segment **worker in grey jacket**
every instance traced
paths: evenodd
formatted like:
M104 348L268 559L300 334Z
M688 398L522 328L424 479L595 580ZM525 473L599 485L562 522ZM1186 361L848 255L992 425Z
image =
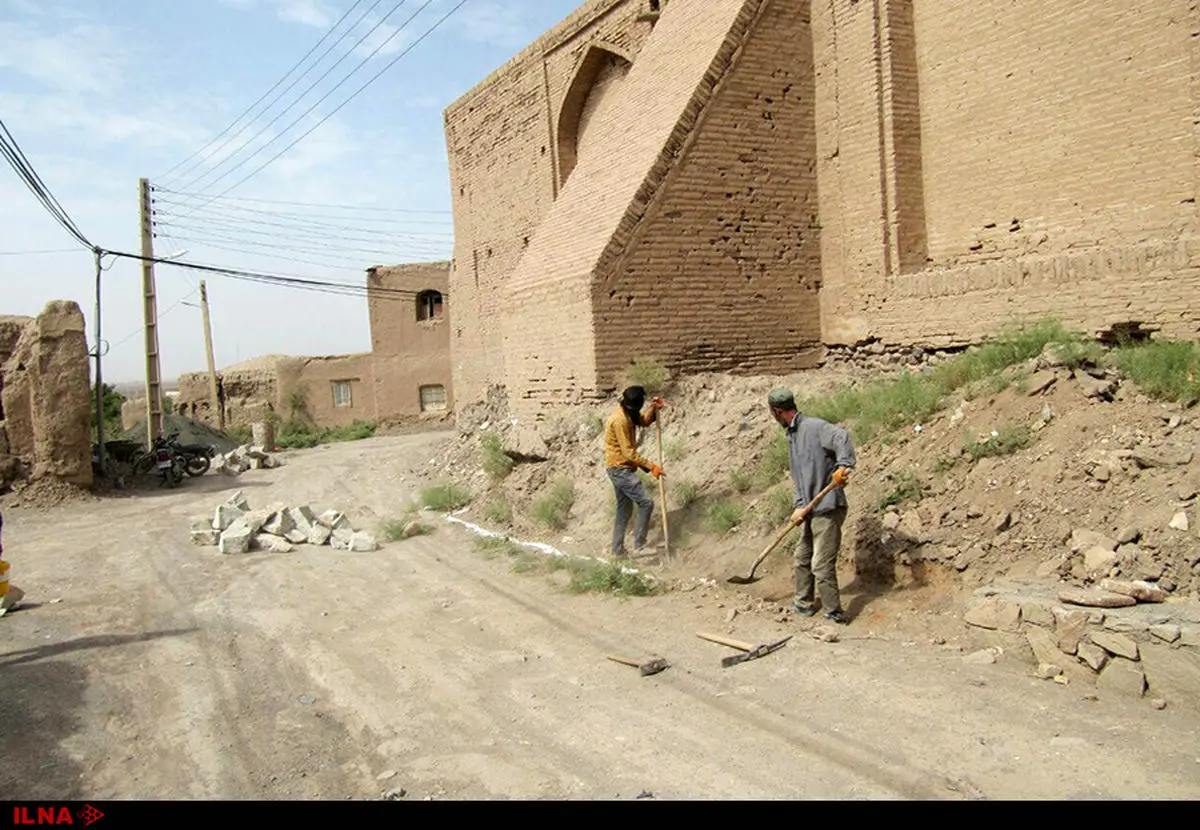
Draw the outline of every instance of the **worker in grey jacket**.
M787 432L790 470L795 492L793 523L800 523L803 510L832 480L838 487L825 496L803 520L802 535L795 552L795 598L792 606L797 615L810 616L816 613L814 583L827 619L843 624L848 621L841 606L837 574L837 562L842 530L848 507L843 489L857 461L849 434L842 428L818 418L805 416L798 412L792 392L787 389L776 389L769 394L768 402L772 416Z

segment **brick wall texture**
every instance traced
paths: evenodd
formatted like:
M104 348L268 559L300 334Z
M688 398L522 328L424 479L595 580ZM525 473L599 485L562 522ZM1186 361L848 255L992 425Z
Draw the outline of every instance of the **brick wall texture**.
M1200 241L1196 217L1200 4L1186 0L1067 3L1056 0L669 0L658 17L640 0L592 0L451 106L445 114L455 218L450 357L458 402L481 401L490 386L503 385L517 417L536 421L548 406L608 394L635 357L657 357L677 371L788 372L820 359L821 346L878 340L897 345L951 346L980 341L1011 321L1052 314L1093 334L1130 321L1178 338L1200 334Z

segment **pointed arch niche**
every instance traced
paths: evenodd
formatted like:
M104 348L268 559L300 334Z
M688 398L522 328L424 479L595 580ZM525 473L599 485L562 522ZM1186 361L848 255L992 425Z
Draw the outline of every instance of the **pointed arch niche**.
M631 67L629 58L607 44L592 44L588 49L569 86L559 114L557 134L560 186L565 182L575 167L578 158L588 145L588 128L602 108L615 97L615 93Z

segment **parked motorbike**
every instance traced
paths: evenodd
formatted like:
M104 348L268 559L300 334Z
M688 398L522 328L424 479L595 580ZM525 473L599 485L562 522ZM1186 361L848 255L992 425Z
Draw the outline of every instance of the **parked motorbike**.
M182 455L175 448L173 443L175 436L157 438L150 455L153 459L154 466L163 479L163 483L172 488L177 487L183 480L186 469L186 463Z
M217 449L214 445L196 444L180 444L178 440L178 434L173 434L169 439L171 448L183 458L185 470L188 475L194 477L202 476L210 470L212 459L217 455Z

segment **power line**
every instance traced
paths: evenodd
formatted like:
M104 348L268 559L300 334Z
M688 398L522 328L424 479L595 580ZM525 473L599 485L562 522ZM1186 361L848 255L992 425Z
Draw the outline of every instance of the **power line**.
M267 223L263 223L269 228L280 228L284 230L266 230L253 226L247 227L246 223L210 221L204 225L180 224L173 222L154 222L154 228L178 229L186 233L190 231L204 233L211 229L221 232L232 232L283 239L325 243L321 231L314 232L310 229ZM447 236L413 233L376 231L374 236L357 236L340 234L333 238L334 244L349 242L357 242L369 244L386 244L390 241L411 241L431 245L443 242L448 244L452 243L452 238ZM324 236L330 235L325 231Z
M152 212L156 223L166 224L157 217L169 220L180 219L202 222L209 221L234 222L240 225L252 225L318 232L331 230L378 235L407 234L415 236L453 237L452 226L441 223L416 222L412 223L401 222L381 227L371 227L352 217L341 221L352 221L353 225L333 223L284 214L277 215L262 210L252 215L207 211L185 217L170 210L153 207ZM428 225L435 225L438 229L424 229Z
M180 167L200 155L234 127L238 122L252 111L277 88L311 56L322 43L329 38L332 34L360 4L364 0L356 0L353 4L342 16L317 42L314 46L269 89L265 93L208 143L164 173L158 178L165 178L169 176ZM327 50L317 62L294 81L279 97L283 95L323 59L329 50ZM195 168L195 164L190 166L175 178L182 178ZM262 112L252 118L235 136L241 134ZM330 50L344 39L351 29L344 33L341 38L330 47ZM279 99L278 97L262 111L268 110ZM214 154L226 145L228 140L215 150ZM197 160L197 165L205 160L202 158ZM377 0L377 4L382 0Z
M76 253L80 252L78 248L72 248L68 249L51 249L41 250L19 251L0 251L0 256L15 256L38 255L55 254Z
M184 186L194 186L206 179L226 162L248 147L305 97L377 30L397 11L406 4L407 0L402 0L373 27L344 55L294 101L266 125L232 153L207 172ZM284 135L309 114L364 66L385 46L400 33L416 15L414 15L380 44L348 74L306 111L274 137L209 183L206 187L211 187L241 167ZM426 6L433 1L427 0Z
M337 247L314 243L309 245L299 244L279 244L243 239L210 233L172 237L181 241L187 241L203 244L214 242L230 244L248 244L254 247L283 251L323 255L333 250L345 255L358 255L369 257L401 258L400 248L390 249L383 249L341 246ZM410 243L410 247L422 247L426 253L438 250L428 246L420 246Z
M249 248L226 245L206 241L192 240L206 247L224 251L265 257L270 259L315 266L330 270L361 273L361 269L350 267L341 262L335 262L330 260L322 261L292 257L273 253L266 253ZM438 259L445 259L444 255ZM251 246L253 243L244 243ZM411 257L405 258L411 261ZM434 254L424 254L430 256Z
M356 91L304 133L249 174L205 203L203 207L240 186L274 162L322 125L365 90L395 64L466 4L467 0L460 0L450 11L408 47L402 51ZM433 0L428 0L417 14L430 4Z
M353 221L356 229L370 224L387 226L429 226L452 230L453 224L451 218L429 219L415 219L387 216L360 216L345 214L266 210L236 205L217 205L210 208L198 208L188 215L199 218L214 215L224 217L233 216L239 221L258 221L255 216L288 221L294 224L302 224L344 229L349 226L342 224L328 224L328 221L344 223ZM184 214L175 212L177 208L187 208L186 204L154 196L151 203L155 214L172 215L181 218Z
M374 211L394 213L439 214L450 215L452 211L446 210L423 210L330 204L272 200L256 198L221 195L212 197L212 201L222 200L291 206L310 207L325 209L342 209L356 211ZM179 196L206 198L206 194L194 193L187 193L154 185L151 190Z
M90 249L96 248L82 233L66 211L53 195L37 173L3 120L0 118L0 153L55 220L81 244Z

